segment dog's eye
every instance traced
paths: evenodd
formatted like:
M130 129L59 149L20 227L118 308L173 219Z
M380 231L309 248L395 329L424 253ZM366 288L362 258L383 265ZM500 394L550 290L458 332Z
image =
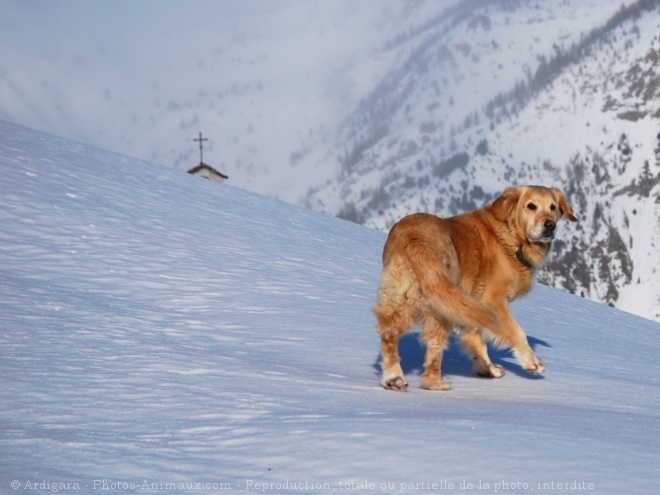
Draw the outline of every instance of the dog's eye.
M555 204L551 204L550 206L550 210L553 211L557 210L556 209L556 205Z
M529 203L527 206L528 209L532 211L533 211L537 210L537 206L533 203Z

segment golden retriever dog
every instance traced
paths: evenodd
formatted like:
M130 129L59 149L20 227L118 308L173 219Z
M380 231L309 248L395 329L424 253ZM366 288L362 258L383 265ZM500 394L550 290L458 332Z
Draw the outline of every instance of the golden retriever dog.
M525 186L507 189L493 202L477 210L446 219L424 213L417 213L405 217L392 227L383 250L383 266L374 313L382 346L382 385L388 390L405 391L408 385L402 371L398 349L399 338L420 323L421 327L420 339L426 346L422 387L433 390L449 390L452 386L441 374L442 357L455 324L461 344L472 359L477 375L498 378L504 375L504 368L492 363L488 355L486 342L490 340L498 347L510 347L521 366L531 374L545 372L545 366L529 345L526 334L510 312L509 302L528 293L532 286L535 270L547 257L556 229L556 224L562 216L573 222L577 220L563 193L557 189L538 186Z

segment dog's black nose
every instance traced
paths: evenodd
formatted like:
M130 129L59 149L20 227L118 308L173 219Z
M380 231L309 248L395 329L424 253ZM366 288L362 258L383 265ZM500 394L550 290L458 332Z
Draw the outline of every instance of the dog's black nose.
M556 224L554 221L550 220L546 220L544 223L544 227L545 231L550 232L554 232L555 228L556 228Z

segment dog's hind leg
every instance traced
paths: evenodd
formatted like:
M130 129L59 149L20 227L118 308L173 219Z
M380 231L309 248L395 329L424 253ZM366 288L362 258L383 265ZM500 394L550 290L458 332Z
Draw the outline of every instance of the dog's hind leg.
M373 310L377 320L377 330L381 337L382 374L381 383L387 390L404 391L408 388L400 363L400 357L398 348L400 336L409 331L416 323L409 307L403 304L399 306L393 306L391 301L381 293L378 302Z
M378 306L374 309L378 322L377 330L381 337L382 374L381 379L382 384L387 390L404 391L408 388L408 384L404 377L400 362L400 357L398 348L400 336L405 333L411 328L410 319L400 313L386 314L379 312Z
M383 333L381 337L382 351L381 349L382 361L382 370L381 383L383 387L389 390L400 391L406 391L408 384L404 377L400 362L400 357L398 351L399 336L393 333Z
M485 377L500 378L506 373L503 367L492 363L488 354L487 345L480 330L475 328L469 329L460 328L460 334L461 344L473 361L474 369L479 376Z
M434 314L426 314L423 319L423 325L420 339L427 347L424 363L425 370L421 377L422 387L431 390L451 390L451 383L442 376L441 368L443 355L448 345L448 341L452 326L450 322L444 319L438 319Z
M419 290L401 260L395 260L384 267L381 276L376 305L372 308L377 320L377 330L381 337L382 374L381 383L387 390L404 391L408 388L400 363L400 357L398 348L400 336L411 330L416 325L416 318L419 306Z

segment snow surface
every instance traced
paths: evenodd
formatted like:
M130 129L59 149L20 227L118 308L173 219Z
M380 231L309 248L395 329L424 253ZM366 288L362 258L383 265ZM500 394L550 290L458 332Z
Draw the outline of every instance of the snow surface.
M660 441L659 324L540 285L512 308L549 371L542 378L526 375L507 352L492 352L508 373L502 380L479 379L454 345L447 354L444 370L455 386L451 392L430 392L417 388L423 352L413 334L400 344L411 389L405 394L384 391L378 383L379 343L371 313L386 234L282 202L0 121L0 274L0 380L0 493L279 493L540 493L655 494L659 493Z

